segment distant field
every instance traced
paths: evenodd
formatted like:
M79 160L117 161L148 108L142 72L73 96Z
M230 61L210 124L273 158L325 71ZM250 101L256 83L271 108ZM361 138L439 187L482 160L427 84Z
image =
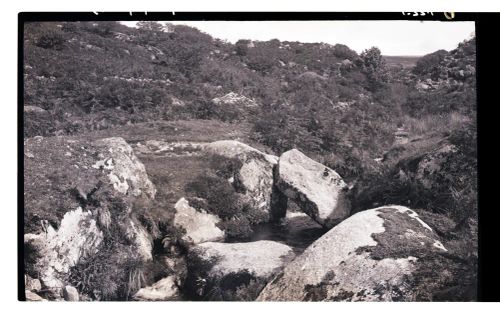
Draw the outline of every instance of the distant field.
M402 65L404 69L405 68L410 68L414 66L419 58L421 57L417 56L383 56L384 60L385 59L388 66L395 66Z

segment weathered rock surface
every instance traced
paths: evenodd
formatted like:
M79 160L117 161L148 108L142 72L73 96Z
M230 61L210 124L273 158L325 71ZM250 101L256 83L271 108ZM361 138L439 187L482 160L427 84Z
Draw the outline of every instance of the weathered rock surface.
M293 149L282 154L279 160L277 178L277 187L288 199L294 201L303 211L317 222L325 227L329 228L341 221L349 215L351 208L348 199L344 197L348 186L335 171L309 158L296 149Z
M77 290L75 287L68 285L63 288L63 294L64 300L69 301L79 301L79 295Z
M134 221L130 219L130 223L128 226L128 230L131 235L129 236L133 241L135 245L135 250L139 257L140 256L142 260L147 261L153 259L152 250L153 252L153 247L152 238L143 226L139 224L134 223Z
M205 148L206 152L210 154L214 154L231 159L236 159L241 163L241 167L234 178L234 183L236 183L249 199L254 207L263 211L270 217L271 215L271 201L273 190L273 185L274 181L273 174L273 167L278 163L278 158L272 155L266 154L258 150L240 142L231 140L223 140L208 144Z
M412 279L420 274L419 269L421 262L419 258L423 253L433 251L446 251L430 227L421 220L415 212L403 206L386 206L357 213L336 226L316 241L292 262L265 287L259 295L258 300L265 301L374 301L378 300L387 301L395 300L402 301L410 301L414 299L416 288Z
M161 301L174 300L178 299L179 295L179 290L176 284L175 276L169 276L163 279L162 279L150 286L141 289L132 297L136 300L143 301Z
M277 242L263 240L261 241L242 243L217 243L209 242L198 245L192 248L189 253L188 260L188 276L187 283L192 289L196 291L198 297L203 297L207 296L211 299L215 299L234 300L231 295L236 290L246 290L253 280L254 290L256 285L261 285L260 288L288 262L295 257L291 247ZM209 295L216 290L216 295Z
M39 273L39 278L45 287L54 289L59 289L64 287L64 283L61 279L61 274L68 273L71 267L77 264L82 257L88 256L96 253L100 244L103 239L103 234L99 229L90 211L83 211L80 207L78 209L68 212L61 221L59 229L55 230L50 224L47 227L46 233L34 234L25 234L25 242L31 243L37 250L41 257L37 262L36 267Z
M25 290L25 294L27 302L28 301L48 301L37 294L31 291L27 290Z
M174 219L174 225L184 229L186 232L182 239L191 244L197 244L205 242L224 240L225 233L215 225L221 221L216 215L206 213L203 210L199 211L189 205L189 203L185 198L181 198L175 205L176 213Z
M44 109L40 107L31 105L25 105L24 108L24 112L27 113L44 113L42 114L48 113L47 110Z
M93 143L98 146L102 146L107 148L107 153L103 154L104 158L93 165L94 168L109 171L108 176L110 182L116 190L124 194L130 194L137 197L143 193L150 198L154 198L156 191L155 187L148 178L144 165L136 157L131 146L121 137L114 137L99 140Z
M212 99L212 102L217 105L234 105L245 106L256 107L257 103L252 99L246 97L233 92L229 92L223 96Z
M28 290L36 292L41 290L41 283L39 279L35 279L29 276L30 275L25 275L25 289Z
M123 256L131 260L143 261L152 259L152 238L132 213L133 207L149 207L156 190L149 180L143 165L137 159L123 139L113 138L93 142L65 137L25 139L25 150L32 156L25 156L24 187L25 212L24 217L26 233L25 238L25 246L29 246L30 274L41 281L42 290L46 290L50 299L60 297L71 269L83 262L89 262L99 251L112 250L114 256ZM104 238L111 233L117 246L103 248ZM122 267L116 263L109 269Z

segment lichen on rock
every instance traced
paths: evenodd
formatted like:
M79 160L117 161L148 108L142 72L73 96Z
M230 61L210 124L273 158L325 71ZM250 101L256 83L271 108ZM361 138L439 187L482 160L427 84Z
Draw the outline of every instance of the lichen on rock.
M114 137L99 140L94 142L95 146L105 147L105 153L101 154L104 158L96 162L92 167L97 169L101 169L108 173L108 177L110 182L117 191L124 194L130 194L134 196L139 196L144 193L148 198L154 198L156 193L156 189L147 176L144 165L136 157L131 146L121 137Z
M283 271L263 289L257 300L270 301L282 300L291 301L302 301L306 300L325 301L410 301L415 299L416 282L410 279L419 275L419 254L423 252L436 251L446 250L433 245L440 242L426 224L419 220L414 212L403 206L385 206L355 214L333 228L315 242L298 257L285 267Z
M277 171L277 188L291 201L295 202L303 211L320 224L326 227L330 228L341 221L349 215L351 207L349 202L345 195L347 189L347 185L335 171L309 158L296 149L293 149L284 153L280 156Z

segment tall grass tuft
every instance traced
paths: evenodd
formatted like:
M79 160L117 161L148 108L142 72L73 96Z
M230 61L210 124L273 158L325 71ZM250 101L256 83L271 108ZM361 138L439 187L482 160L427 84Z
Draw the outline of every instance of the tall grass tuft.
M446 114L436 114L428 115L418 118L411 117L407 115L403 117L403 123L404 127L408 132L412 136L418 136L425 135L431 133L449 133L454 130L459 128L473 121L467 116L457 112L451 112Z

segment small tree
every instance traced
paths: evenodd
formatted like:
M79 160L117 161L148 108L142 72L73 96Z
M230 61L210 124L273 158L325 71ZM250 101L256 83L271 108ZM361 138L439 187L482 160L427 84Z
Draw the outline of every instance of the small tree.
M248 44L251 42L248 40L238 40L235 44L235 50L237 55L242 56L246 56L248 53Z
M371 48L366 50L361 53L360 57L364 73L367 75L368 80L370 84L370 88L374 89L378 88L381 84L386 83L388 78L386 65L381 53L380 49L376 47Z
M425 76L429 75L433 79L438 79L440 72L440 68L439 66L444 59L448 52L445 50L438 50L438 51L428 54L422 57L417 61L415 66L413 69L413 73L418 75Z
M139 30L145 30L159 32L164 30L164 26L159 23L160 22L152 21L140 21L136 24Z
M342 44L337 44L334 46L333 55L336 57L343 60L344 59L353 60L357 58L358 56L356 52L352 50L347 46Z

